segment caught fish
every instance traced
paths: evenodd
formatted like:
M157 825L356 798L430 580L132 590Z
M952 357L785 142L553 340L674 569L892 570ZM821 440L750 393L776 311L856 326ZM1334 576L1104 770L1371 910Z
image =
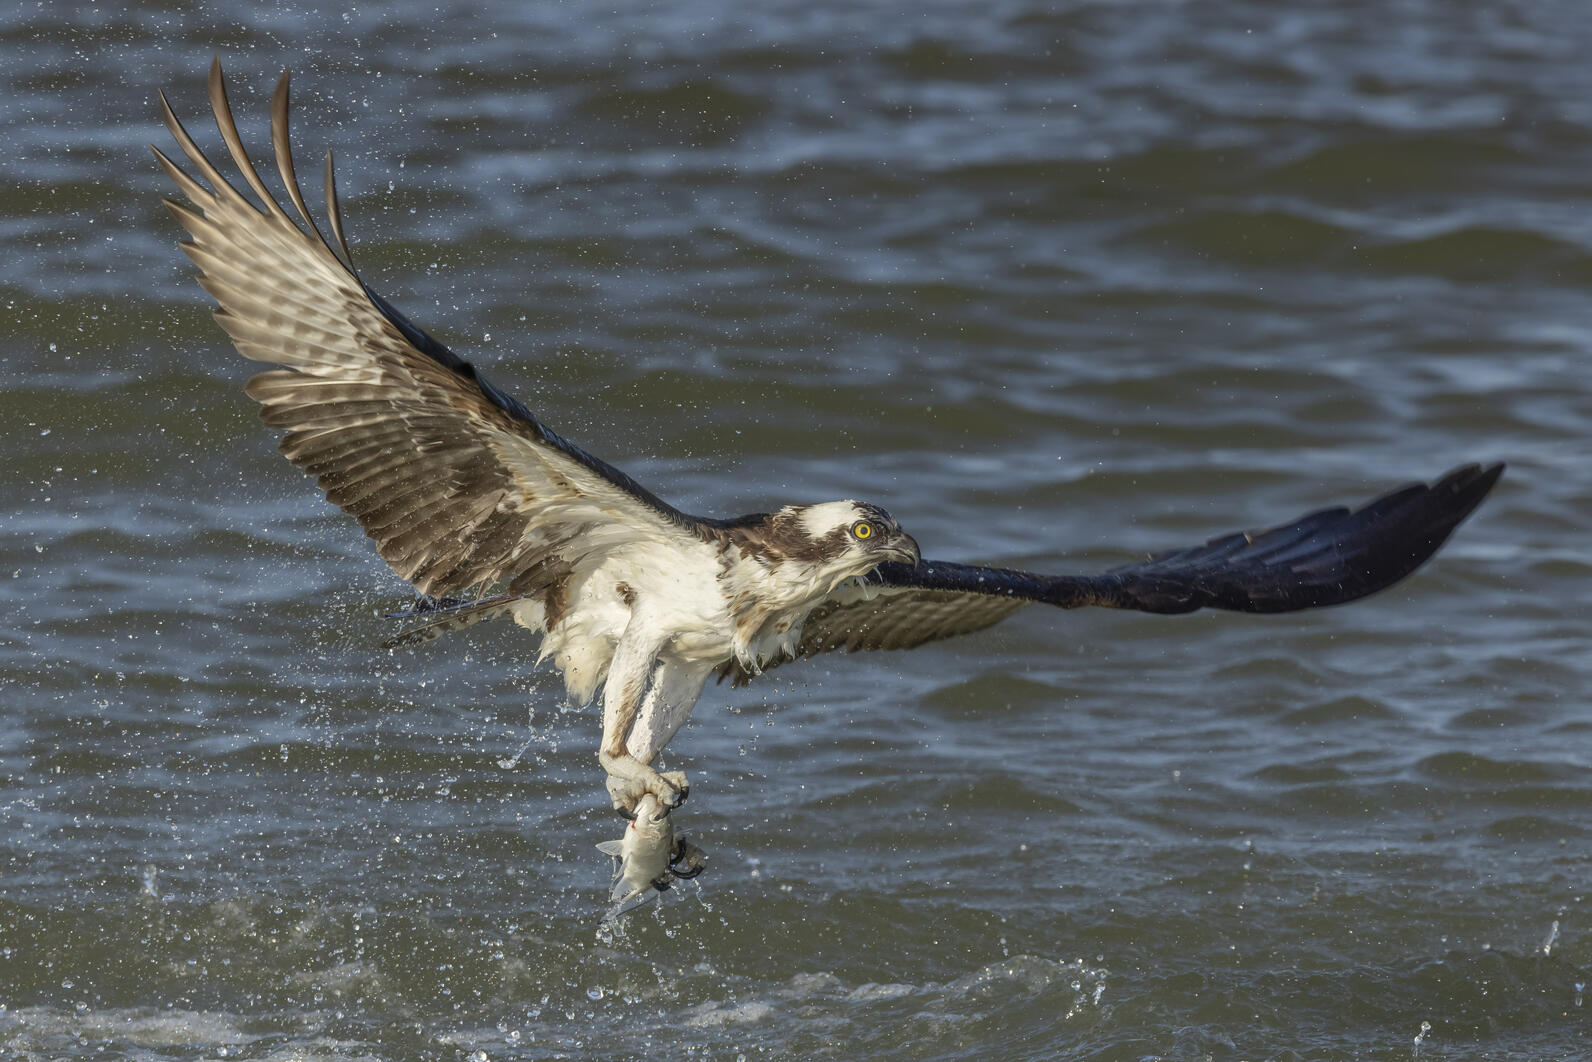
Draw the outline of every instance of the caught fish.
M616 917L644 904L656 892L666 891L674 881L694 879L705 867L705 854L683 836L676 839L669 811L653 794L647 793L637 805L635 815L620 840L598 843L597 848L614 859L614 880L610 898L614 905L608 917Z

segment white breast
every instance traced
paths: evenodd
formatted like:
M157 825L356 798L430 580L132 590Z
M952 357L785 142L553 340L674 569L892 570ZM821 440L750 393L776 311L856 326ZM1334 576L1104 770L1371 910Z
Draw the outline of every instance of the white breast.
M650 643L661 654L704 665L720 663L732 654L730 607L718 578L720 567L717 550L705 543L640 542L609 554L601 563L572 577L564 617L542 642L541 658L550 658L562 672L571 701L582 704L590 702L604 681L617 644L627 634Z

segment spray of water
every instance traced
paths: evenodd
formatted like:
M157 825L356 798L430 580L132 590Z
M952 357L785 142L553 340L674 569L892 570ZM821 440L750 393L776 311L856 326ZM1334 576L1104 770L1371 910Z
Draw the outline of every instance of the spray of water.
M1412 1058L1418 1061L1421 1057L1423 1046L1432 1028L1431 1021L1423 1020L1420 1025L1419 1030L1413 1040Z

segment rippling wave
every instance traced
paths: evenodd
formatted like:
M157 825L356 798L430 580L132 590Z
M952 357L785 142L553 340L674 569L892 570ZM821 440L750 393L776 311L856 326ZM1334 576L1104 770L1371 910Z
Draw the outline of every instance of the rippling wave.
M1589 23L1570 0L1525 5L1132 3L563 7L482 2L347 10L147 4L38 6L0 16L10 134L0 168L0 298L9 316L0 555L0 1052L20 1057L477 1058L1576 1058L1586 1054L1592 659L1587 644L1592 215ZM1299 616L1040 614L915 654L838 655L785 668L745 691L711 688L669 755L696 783L680 823L709 852L709 873L616 927L597 927L606 869L592 845L614 833L593 762L596 714L567 708L517 630L478 628L410 654L376 651L408 591L285 461L239 389L247 375L194 287L144 144L164 142L152 93L198 116L205 64L220 51L249 142L263 135L269 86L291 64L300 159L335 147L355 257L371 284L566 433L691 511L728 514L832 496L878 499L936 556L1088 571L1377 493L1469 460L1509 460L1501 488L1427 569L1366 603Z

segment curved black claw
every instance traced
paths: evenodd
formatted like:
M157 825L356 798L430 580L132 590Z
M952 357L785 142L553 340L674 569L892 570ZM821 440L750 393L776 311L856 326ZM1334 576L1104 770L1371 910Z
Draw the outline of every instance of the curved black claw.
M683 804L689 795L690 787L688 782L674 787L675 795L671 802L660 798L658 802L662 810L660 815L654 817L653 821L660 821Z
M637 812L633 809L627 809L620 807L616 807L612 809L621 817L631 822L635 821Z
M677 842L670 860L670 872L675 879L690 880L699 875L705 868L705 853L682 836ZM681 864L685 864L685 869L680 869Z

